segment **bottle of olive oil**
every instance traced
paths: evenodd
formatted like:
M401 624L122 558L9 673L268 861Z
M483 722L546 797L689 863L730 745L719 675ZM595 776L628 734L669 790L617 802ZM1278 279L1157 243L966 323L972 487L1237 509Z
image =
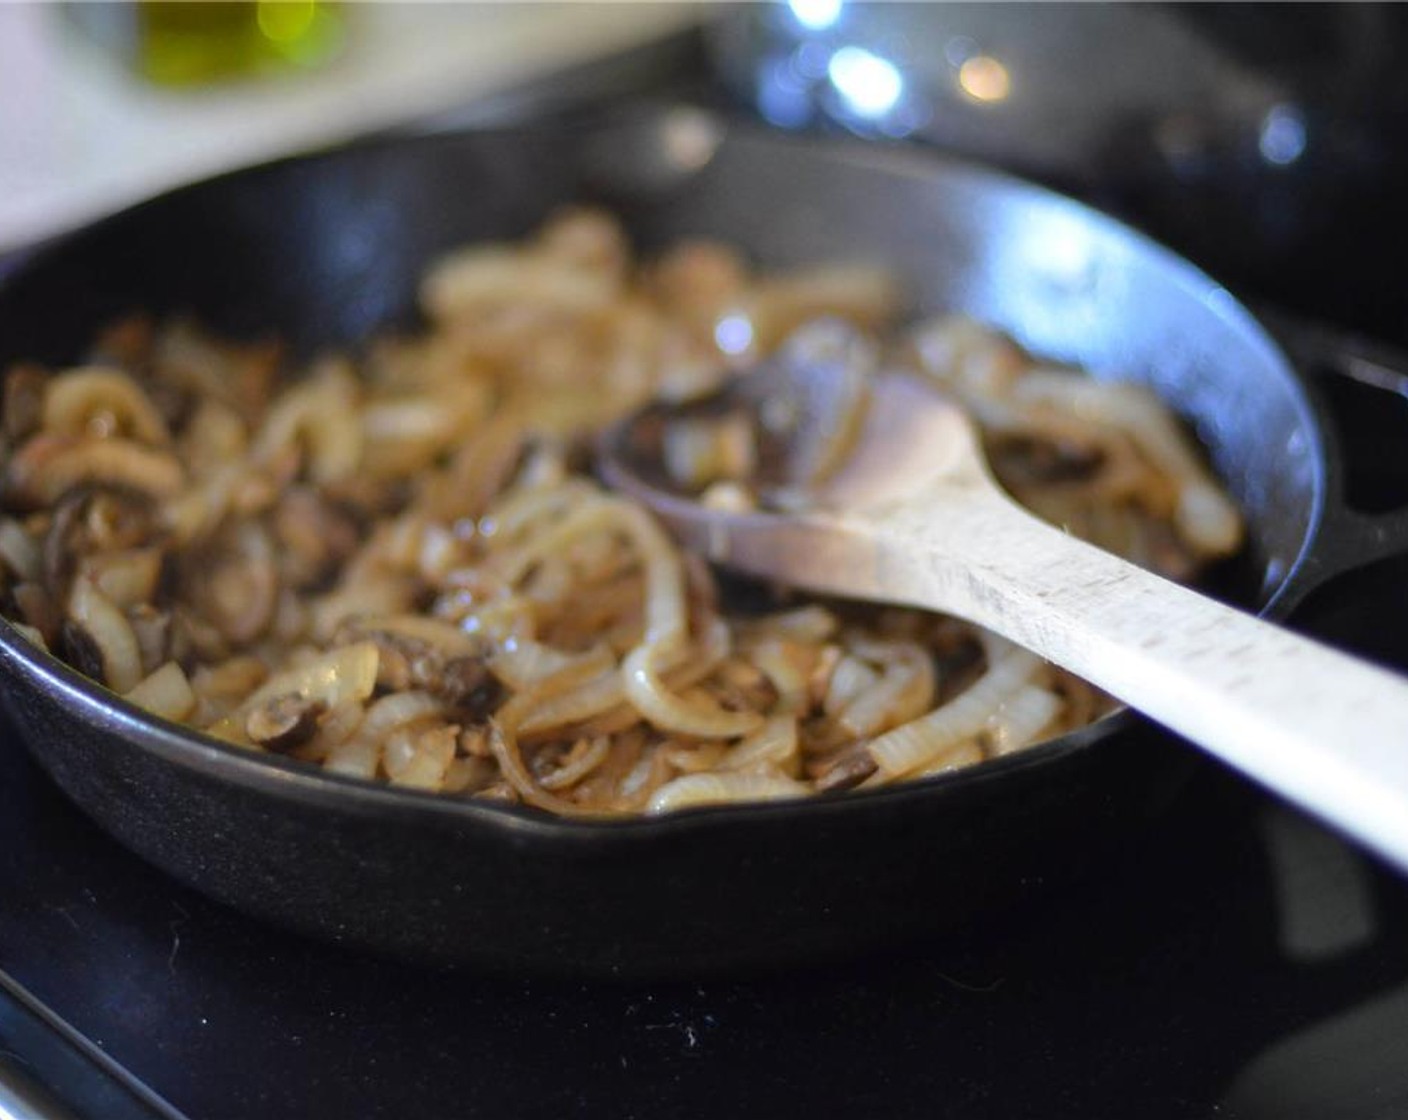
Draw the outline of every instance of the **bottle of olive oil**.
M334 57L344 44L346 29L342 5L324 0L132 0L121 4L69 4L70 16L110 47L118 50L140 74L159 85L188 86L264 75L284 70L314 67Z

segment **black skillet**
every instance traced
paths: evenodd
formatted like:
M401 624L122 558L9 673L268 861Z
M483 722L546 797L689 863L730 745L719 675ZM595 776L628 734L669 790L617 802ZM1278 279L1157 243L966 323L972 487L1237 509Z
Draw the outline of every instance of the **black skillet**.
M594 124L555 122L496 132L388 141L272 164L171 193L32 253L0 281L0 360L75 361L101 326L126 311L191 312L222 333L282 334L303 350L355 343L388 323L412 323L417 276L441 251L468 240L518 238L565 201L596 198L616 208L645 250L684 236L724 237L769 266L833 259L873 259L897 267L913 285L915 309L957 308L1009 331L1037 354L1147 381L1194 424L1250 521L1251 548L1222 584L1226 596L1279 617L1322 579L1408 543L1404 526L1362 522L1337 505L1338 469L1318 414L1296 373L1249 314L1210 278L1127 228L1062 197L963 163L863 146L813 144L733 127L691 109L649 109ZM1126 714L998 763L892 790L799 803L696 811L662 819L590 824L329 777L296 763L251 755L146 717L0 627L5 703L44 769L113 835L177 877L248 912L337 941L442 962L632 976L775 965L870 949L978 918L1093 860L1176 790L1189 751Z

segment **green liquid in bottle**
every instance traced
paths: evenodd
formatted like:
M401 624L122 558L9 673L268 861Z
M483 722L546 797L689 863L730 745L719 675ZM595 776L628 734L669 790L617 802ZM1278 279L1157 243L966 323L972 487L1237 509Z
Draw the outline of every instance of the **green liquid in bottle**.
M337 5L319 0L141 0L136 5L134 61L138 70L148 79L164 85L189 85L252 76L293 67L312 67L333 57L344 40L344 23Z

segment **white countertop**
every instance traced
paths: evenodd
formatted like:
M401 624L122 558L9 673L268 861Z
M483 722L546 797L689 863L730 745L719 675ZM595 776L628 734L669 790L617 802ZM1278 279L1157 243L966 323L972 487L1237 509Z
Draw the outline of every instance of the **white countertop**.
M31 242L182 182L432 114L538 78L562 67L601 58L685 28L698 20L702 8L690 3L357 4L345 6L350 28L346 51L322 70L253 82L176 91L149 85L70 24L56 4L0 2L0 250Z

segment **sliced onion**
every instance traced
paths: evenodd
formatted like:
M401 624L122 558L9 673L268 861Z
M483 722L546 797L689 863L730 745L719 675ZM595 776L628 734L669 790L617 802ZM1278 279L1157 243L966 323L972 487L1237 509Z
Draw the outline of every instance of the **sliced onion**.
M127 692L126 698L133 703L158 716L176 722L186 720L196 708L197 699L183 670L173 661L169 660Z
M685 775L663 785L651 797L646 809L647 814L655 815L692 807L743 802L789 799L805 796L809 791L807 785L786 777L739 772L725 773L714 772Z

